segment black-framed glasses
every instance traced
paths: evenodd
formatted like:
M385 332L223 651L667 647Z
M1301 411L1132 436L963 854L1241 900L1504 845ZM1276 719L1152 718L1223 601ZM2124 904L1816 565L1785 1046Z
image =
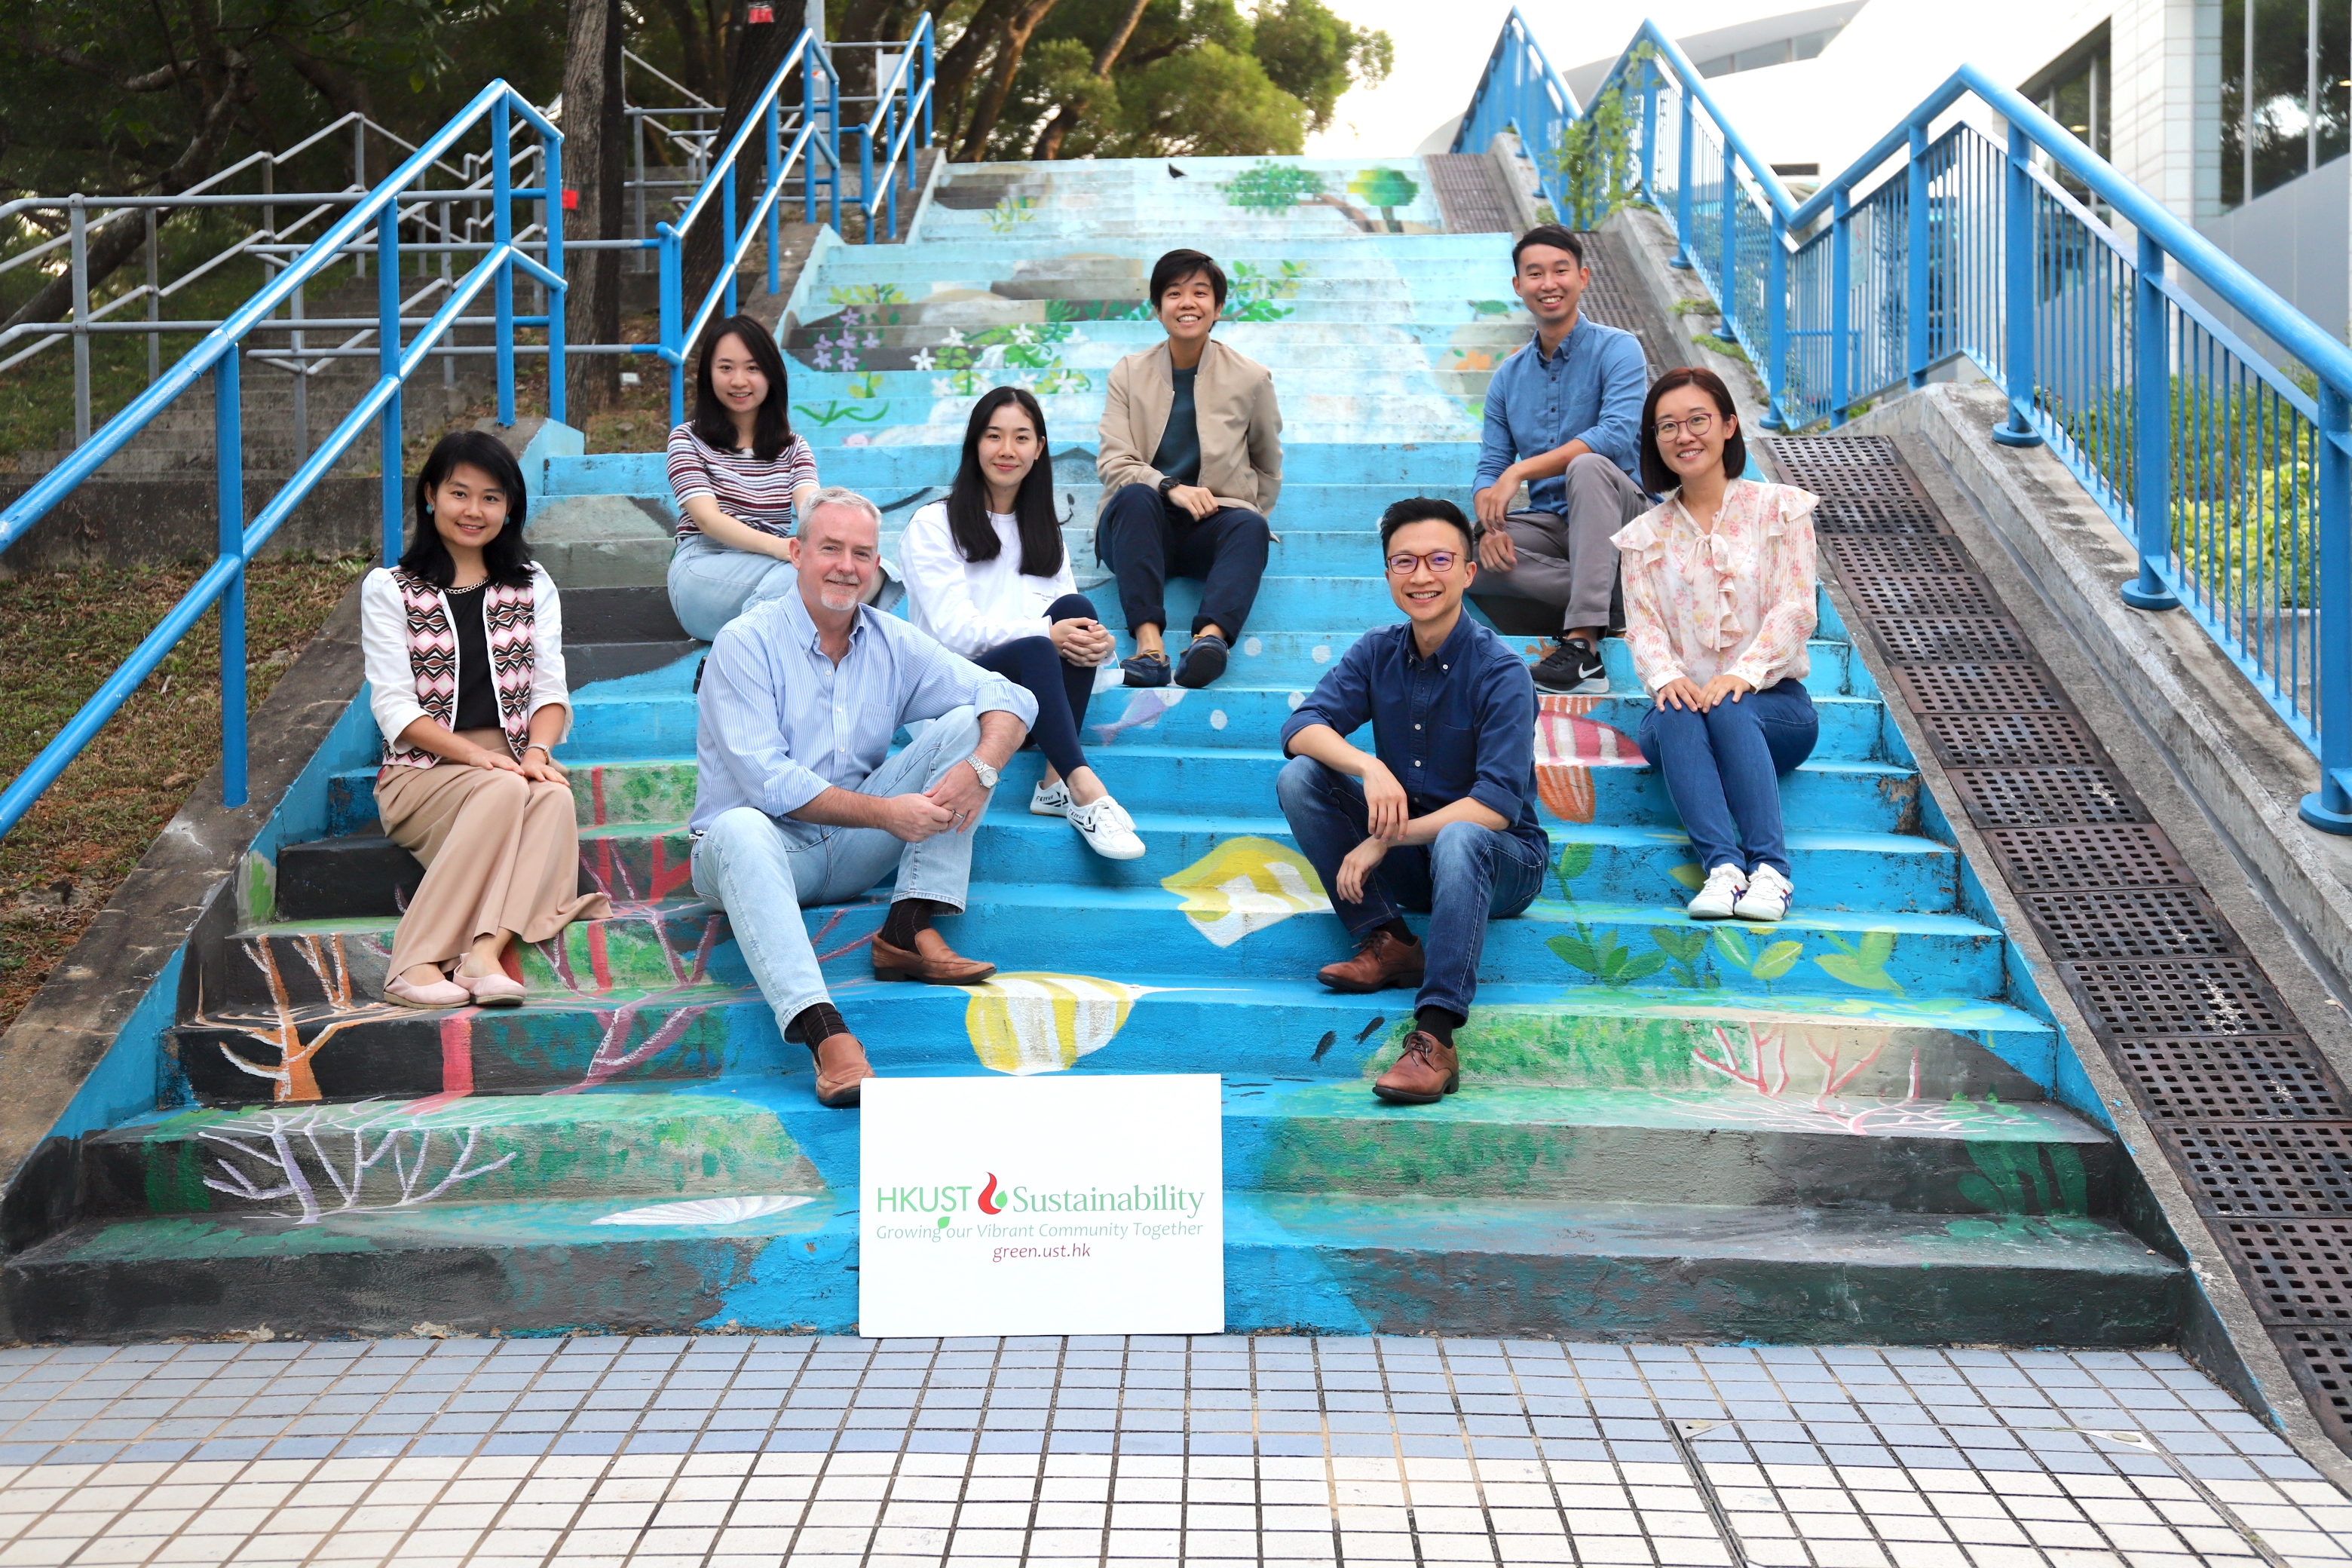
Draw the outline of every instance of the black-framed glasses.
M1449 573L1462 557L1461 552L1442 550L1420 554L1401 552L1386 557L1386 566L1390 575L1410 575L1420 563L1425 564L1431 573L1441 575Z
M1663 438L1673 439L1686 430L1693 437L1702 437L1710 430L1714 422L1714 416L1702 412L1689 416L1685 420L1663 420L1654 426L1654 434Z

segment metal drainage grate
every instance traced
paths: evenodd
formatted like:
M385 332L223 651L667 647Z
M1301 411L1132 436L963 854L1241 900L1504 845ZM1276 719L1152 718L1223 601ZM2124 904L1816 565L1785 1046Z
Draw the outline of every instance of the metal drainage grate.
M1874 587L1895 587L1925 576L1965 584L1969 593L1990 599L1983 584L1976 578L1964 553L1947 538L1939 535L1900 534L1883 539L1842 535L1827 547L1837 567L1857 594L1869 592Z
M2037 667L2027 663L1971 663L1896 668L1893 673L1897 686L1909 706L1918 712L2000 712L2063 710L2064 706L2053 685L2043 679Z
M2021 637L2004 619L1994 616L1947 616L1872 620L1872 628L1894 664L1940 664L1958 661L2001 663L2021 661L2030 656Z
M2275 1220L2226 1220L2223 1228L2247 1258L2250 1276L2257 1282L2256 1303L2264 1317L2278 1323L2352 1322L2352 1219Z
M1834 502L1826 501L1813 513L1817 532L1833 535L1850 532L1905 532L1930 537L1938 532L1933 518L1922 503L1895 497L1871 497L1867 498L1842 498Z
M2165 1126L2161 1135L2179 1151L2189 1180L2190 1196L2217 1215L2280 1216L2352 1215L2352 1123L2329 1121Z
M2187 957L2183 958L2064 963L2061 966L2090 1016L2121 1037L2276 1035L2293 1030L2293 1023L2250 962L2236 957Z
M2091 823L2135 822L2144 819L2145 813L2105 767L2053 767L2049 768L1976 768L1953 770L1948 775L1966 802L1973 819L1989 827Z
M1984 835L2012 887L2020 890L2084 887L2130 887L2194 885L2194 878L2158 827L2138 825L2071 825L2060 827L1987 829ZM1923 722L1937 721L1923 715Z
M1783 440L1771 443L1770 457L1792 482L1843 505L1870 496L1906 496L1924 508L1927 504L1924 491L1893 444L1879 438L1825 437L1800 442Z
M1923 573L1898 575L1888 572L1847 578L1848 588L1862 608L1887 616L1939 615L1992 615L1999 606L1981 594L1975 581L1968 576Z
M2027 714L1922 714L1921 722L1948 767L2047 764L2096 766L2102 754L2076 718L2065 713Z
M2296 1039L2237 1037L2220 1039L2134 1039L2116 1043L2117 1058L2131 1073L2150 1114L2161 1121L2187 1122L2336 1119L2340 1113L2321 1058L2311 1046Z
M2326 1427L2336 1434L2339 1444L2345 1440L2343 1434L2352 1429L2352 1334L2342 1331L2305 1328L2278 1331L2273 1336L2294 1374L2305 1384L2306 1394Z
M2200 890L2177 889L2089 889L2020 894L2021 901L2054 958L2072 960L2218 954L2234 951L2234 945Z

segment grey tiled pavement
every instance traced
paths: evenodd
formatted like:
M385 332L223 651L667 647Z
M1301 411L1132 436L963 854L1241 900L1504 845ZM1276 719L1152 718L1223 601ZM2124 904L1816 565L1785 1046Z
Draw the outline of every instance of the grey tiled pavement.
M2352 1505L2200 1373L2173 1353L1590 1345L1458 1339L1108 1338L889 1341L729 1337L216 1343L0 1351L0 1565L428 1563L719 1565L1234 1561L1543 1563L1721 1568L2255 1568L2254 1537L2296 1568L2351 1568ZM1717 1500L1714 1512L1667 1425L1678 1423Z

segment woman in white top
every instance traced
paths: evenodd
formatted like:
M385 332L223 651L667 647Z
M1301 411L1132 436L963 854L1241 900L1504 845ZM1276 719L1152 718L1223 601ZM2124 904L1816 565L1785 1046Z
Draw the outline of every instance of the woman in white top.
M383 737L383 761L373 790L384 832L427 868L392 940L385 998L415 1007L520 1005L526 988L505 970L509 943L546 942L573 920L609 914L604 894L580 895L575 810L565 771L551 755L570 727L559 598L551 580L530 557L521 537L527 501L521 468L505 445L485 433L447 435L432 450L415 483L415 533L397 565L370 572L362 587L362 639L373 712Z
M1030 804L1032 813L1066 817L1094 851L1112 859L1139 858L1146 851L1129 818L1087 764L1078 739L1097 669L1113 653L1113 640L1075 584L1055 514L1045 420L1035 397L1022 388L999 385L982 395L971 411L950 496L917 511L901 538L898 554L912 624L954 651L1025 688L1036 699L1038 712L1030 735L1049 763Z
M1621 552L1627 640L1638 677L1655 702L1639 728L1639 747L1662 774L1707 879L1687 908L1694 918L1777 921L1786 915L1793 892L1777 780L1810 757L1818 736L1818 718L1802 681L1809 671L1808 641L1817 623L1817 569L1811 516L1817 498L1792 487L1744 479L1745 447L1729 391L1711 371L1685 367L1662 374L1648 394L1641 423L1643 488L1666 499L1613 536Z

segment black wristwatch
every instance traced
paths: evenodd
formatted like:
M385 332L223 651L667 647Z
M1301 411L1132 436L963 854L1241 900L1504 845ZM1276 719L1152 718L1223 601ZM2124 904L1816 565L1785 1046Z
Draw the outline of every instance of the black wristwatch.
M1158 487L1159 494L1163 498L1167 497L1171 490L1183 483L1181 479L1173 476L1163 476Z

